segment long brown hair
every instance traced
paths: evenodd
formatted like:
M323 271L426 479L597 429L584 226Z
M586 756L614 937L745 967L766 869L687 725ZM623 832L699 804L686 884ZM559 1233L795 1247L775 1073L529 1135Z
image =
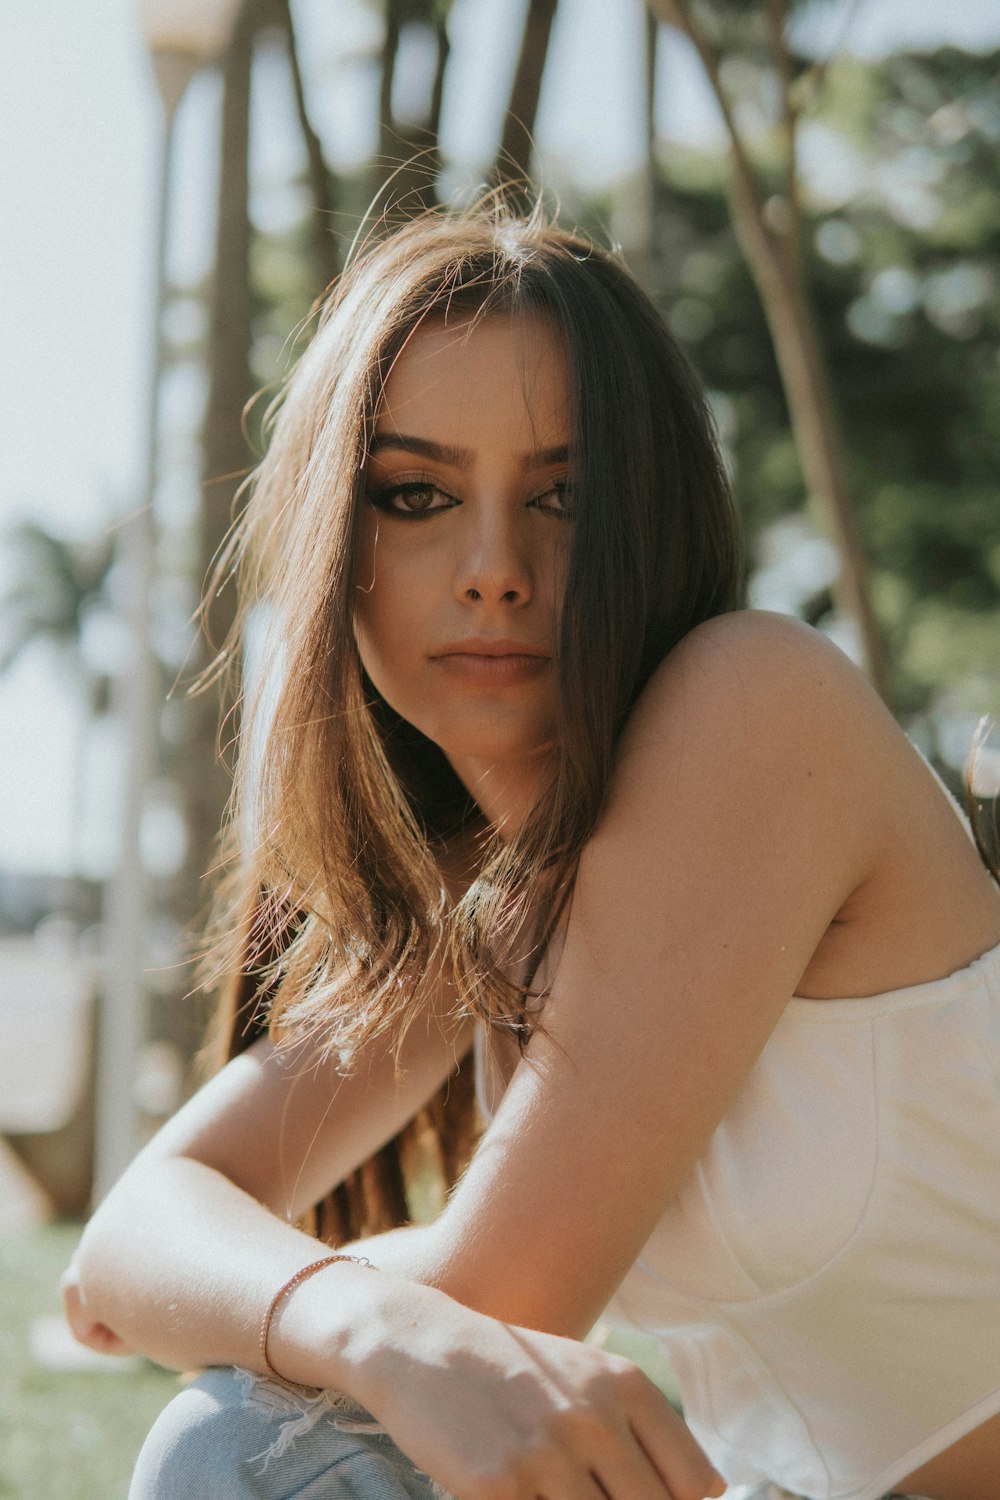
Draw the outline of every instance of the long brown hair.
M274 608L282 661L277 699L264 733L260 713L247 713L230 833L242 875L241 908L221 898L212 953L216 972L243 975L230 999L230 1046L247 1015L274 1032L310 1029L348 1065L375 1036L401 1037L417 1006L421 978L435 961L447 963L463 1013L512 1031L524 1042L542 999L514 986L505 972L527 923L540 954L600 813L621 725L658 662L697 624L742 602L736 516L704 393L650 301L615 257L533 215L516 219L495 202L469 213L429 215L359 252L323 307L318 330L272 413L269 446L221 571L239 569L242 628L253 605L265 598ZM365 462L383 385L392 362L422 320L448 310L474 316L544 314L564 341L570 373L575 518L557 643L559 747L552 783L521 829L505 843L483 827L475 877L457 902L446 894L440 860L454 837L482 821L439 749L393 713L364 675L354 639L355 564Z

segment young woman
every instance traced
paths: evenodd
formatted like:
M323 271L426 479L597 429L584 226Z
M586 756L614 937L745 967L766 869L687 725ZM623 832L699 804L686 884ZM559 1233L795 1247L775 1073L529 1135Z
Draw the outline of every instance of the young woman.
M427 1496L440 1487L464 1500L689 1500L724 1492L874 1500L892 1490L947 1500L995 1500L1000 1466L1000 895L949 798L860 674L824 638L790 619L741 609L732 507L704 399L650 304L612 257L541 223L481 213L416 223L356 259L291 380L237 540L246 602L269 601L281 687L269 718L247 714L236 820L252 899L222 961L247 975L231 1020L231 1060L142 1153L90 1222L66 1286L76 1336L100 1348L134 1348L173 1368L213 1367L166 1409L139 1461L132 1496ZM446 1167L457 1162L472 1049L486 1129L468 1167L431 1224L389 1229L407 1216L400 1166L438 1137ZM656 1333L680 1377L687 1425L628 1362L579 1341L600 1316ZM323 1201L322 1235L348 1248L338 1259L302 1222Z

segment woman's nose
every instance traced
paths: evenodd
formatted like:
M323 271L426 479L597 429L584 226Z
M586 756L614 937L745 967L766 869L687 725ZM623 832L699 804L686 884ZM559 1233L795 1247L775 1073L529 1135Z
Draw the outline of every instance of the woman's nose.
M516 525L510 518L485 518L467 537L456 573L456 595L464 602L523 604L531 598L533 590L533 570L524 539L519 536Z

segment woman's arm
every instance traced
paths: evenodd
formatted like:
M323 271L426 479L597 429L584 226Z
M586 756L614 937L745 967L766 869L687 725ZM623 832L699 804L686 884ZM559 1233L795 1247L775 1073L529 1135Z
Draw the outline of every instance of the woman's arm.
M346 1082L260 1042L231 1064L142 1153L91 1221L65 1285L67 1311L78 1334L97 1347L133 1345L168 1366L233 1363L261 1371L259 1336L262 1314L277 1288L324 1250L285 1221L395 1131L453 1064L456 1047L415 1026L406 1050L407 1072L401 1085L386 1059ZM658 1391L629 1362L580 1343L485 1318L430 1286L348 1264L336 1264L302 1283L279 1307L269 1342L271 1360L289 1380L344 1391L374 1411L409 1456L461 1500L578 1500L582 1494L630 1500L696 1500L725 1488L695 1441ZM380 1238L380 1251L420 1235L406 1229Z
M294 1220L397 1132L454 1069L470 1042L469 1028L445 1022L447 992L409 1027L397 1068L387 1047L346 1078L306 1044L278 1048L261 1039L225 1067L159 1133L139 1155L88 1223L66 1282L67 1311L75 1332L97 1347L129 1346L168 1366L180 1369L227 1362L259 1367L256 1344L262 1311L279 1285L323 1251L315 1239L294 1227ZM358 1283L360 1296L371 1289L346 1266L338 1268L338 1283Z
M708 621L675 649L654 678L627 726L603 823L583 856L566 941L544 1023L470 1169L437 1225L378 1245L377 1260L514 1322L577 1335L589 1328L739 1087L831 919L874 862L884 818L857 773L858 760L874 755L887 714L839 651L805 628L772 616L741 614ZM85 1233L78 1260L90 1315L155 1358L180 1366L248 1357L245 1309L264 1307L278 1284L308 1259L316 1244L287 1223L394 1132L446 1075L468 1037L445 1039L446 1000L410 1029L399 1081L387 1055L347 1081L296 1051L278 1053L265 1041L234 1061L161 1132L103 1204ZM594 1234L594 1202L602 1204L601 1234ZM303 1287L288 1306L309 1300Z

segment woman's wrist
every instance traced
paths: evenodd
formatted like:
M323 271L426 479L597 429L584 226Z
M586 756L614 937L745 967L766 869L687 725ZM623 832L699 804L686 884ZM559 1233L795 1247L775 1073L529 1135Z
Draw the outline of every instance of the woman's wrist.
M354 1263L374 1270L367 1258L339 1252L323 1256L304 1265L279 1286L268 1306L261 1321L258 1343L258 1350L260 1361L269 1375L279 1380L285 1380L280 1371L276 1370L270 1358L268 1349L271 1327L283 1302L304 1282L328 1267L341 1263Z
M330 1263L289 1290L275 1309L268 1330L267 1353L271 1369L287 1382L313 1387L335 1389L366 1405L377 1384L381 1358L394 1342L393 1331L403 1305L411 1303L427 1289L350 1260Z

